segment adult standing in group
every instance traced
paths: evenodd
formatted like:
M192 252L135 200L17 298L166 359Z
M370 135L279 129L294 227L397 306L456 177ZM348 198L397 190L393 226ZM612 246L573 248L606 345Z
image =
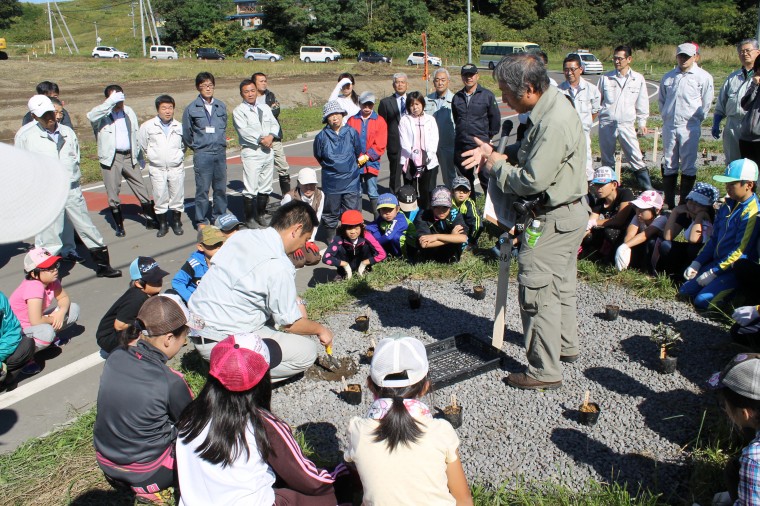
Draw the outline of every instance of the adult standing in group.
M454 162L463 177L467 177L474 191L474 170L463 166L463 153L477 147L475 138L487 143L500 131L500 113L494 94L490 91L478 84L479 79L478 68L473 63L468 63L461 68L461 76L464 87L455 94L452 100L452 108L456 131L454 149ZM479 177L484 194L487 190L488 177Z
M750 84L747 88L744 95L741 99L741 107L746 112L741 121L739 136L739 146L742 157L750 159L756 163L760 162L760 92L760 57L753 63L753 73Z
M243 102L233 110L233 125L238 135L241 148L241 159L243 164L244 186L243 194L246 225L250 228L265 227L269 225L269 220L265 213L272 187L274 168L274 159L273 142L280 128L269 106L257 101L258 95L256 84L251 79L245 79L238 85Z
M408 112L402 119L399 126L399 130L401 141L401 160L405 183L414 187L418 192L419 205L421 209L428 209L431 202L431 193L435 186L438 172L438 163L437 152L439 140L437 123L431 115L425 113L425 97L419 92L415 91L408 94L406 107Z
M358 95L355 90L355 77L351 74L346 72L339 75L338 82L327 101L337 101L344 109L347 112L343 119L344 126L349 118L359 113L361 104L358 99Z
M243 230L232 235L214 256L211 267L189 301L192 326L197 329L198 337L191 337L202 356L208 360L214 346L230 334L251 333L274 340L282 350L282 362L271 371L272 381L280 381L304 371L313 364L317 356L317 347L313 341L303 336L316 335L323 346L332 345L333 334L327 327L308 319L304 302L297 295L295 280L295 268L287 255L303 247L318 223L314 210L306 202L294 201L281 206L274 214L271 227L257 230Z
M712 133L713 138L719 139L721 135L720 127L722 120L726 119L725 127L722 133L723 137L723 146L726 166L735 160L747 156L741 154L739 137L741 122L745 114L745 110L742 106L741 102L754 76L753 65L760 52L757 39L744 39L736 45L739 58L742 67L729 75L724 82L719 92L714 111Z
M426 113L434 117L438 127L439 140L437 154L440 169L444 185L452 189L453 180L457 175L457 170L454 163L455 128L452 109L452 104L454 93L449 89L450 83L450 74L446 68L437 68L433 75L433 86L435 91L427 96L426 107Z
M271 148L274 153L274 168L278 176L281 195L287 194L291 189L291 179L289 173L290 168L284 152L282 129L278 119L280 112L280 105L274 93L268 89L268 81L267 77L264 73L258 72L252 75L251 79L255 84L258 96L256 102L257 104L262 103L266 104L271 110L273 116L278 122L279 129L275 137Z
M564 93L571 98L574 106L581 120L586 140L586 179L590 182L594 176L591 153L591 140L590 133L591 129L600 109L600 93L598 89L582 77L582 63L579 54L571 54L563 60L563 73L566 80L557 87Z
M36 94L48 96L50 98L60 99L59 95L60 91L59 87L56 83L49 81L42 81L36 85ZM58 122L63 125L73 129L73 125L68 111L64 108L62 102L62 110L63 116ZM29 112L22 118L22 126L30 123L34 121L31 112Z
M139 165L141 161L141 151L138 141L139 122L133 110L125 104L125 95L121 86L112 83L104 89L105 101L92 109L87 114L95 134L102 177L107 194L109 207L116 226L116 237L125 236L119 195L123 176L132 192L139 199L145 218L145 229L158 229L153 202L149 197L149 190L143 179Z
M636 124L638 124L639 134L644 135L650 133L646 126L649 115L649 97L644 77L630 68L632 59L630 46L620 45L615 48L613 55L615 70L601 76L597 85L601 95L601 108L599 114L599 138L602 166L615 167L615 151L618 140L624 156L628 161L636 177L639 186L644 190L652 189L650 174L643 158L636 132Z
M353 128L357 131L362 148L362 152L358 160L361 172L362 188L369 198L371 211L374 219L378 217L377 210L379 196L377 182L381 165L380 160L387 147L387 125L382 117L373 110L376 98L372 92L365 92L358 98L361 105L360 111L348 119L347 125Z
M510 209L514 200L523 197L540 196L541 202L534 212L542 228L541 235L533 245L523 239L518 257L519 302L529 367L525 373L511 373L506 380L511 386L523 389L546 389L559 388L563 382L560 362L574 362L580 356L577 332L576 289L577 254L585 229L590 211L584 197L587 192L585 173L585 141L581 122L574 108L558 89L550 86L546 68L539 58L526 54L512 54L504 57L495 68L494 76L502 92L503 100L518 113L530 112L527 130L521 144L510 146L506 155L497 153L491 145L478 139L476 149L463 154L465 167L471 170L482 164L481 171L492 176L492 183L505 193Z
M53 255L61 255L64 259L74 262L84 262L83 258L76 253L76 246L73 233L75 231L87 247L97 267L96 273L98 277L120 277L123 273L111 267L109 253L102 236L92 222L81 190L80 151L77 136L71 128L57 123L54 105L46 95L35 95L28 101L28 107L34 120L31 127L22 126L23 131L17 136L16 147L58 160L66 170L70 183L65 206L50 226L35 236L35 247L44 248ZM73 230L65 226L66 219L73 226Z
M389 188L392 193L396 193L401 186L401 148L399 132L399 124L402 116L407 115L406 106L406 94L408 85L406 73L395 73L393 77L392 85L394 90L394 94L381 100L378 109L378 114L385 120L388 130L387 155L389 164Z
M199 96L185 108L182 121L185 145L193 150L193 159L196 191L195 198L195 219L198 226L203 227L215 221L217 217L225 213L227 209L226 184L227 186L226 141L227 112L225 103L214 98L215 84L215 77L210 72L201 72L196 76L195 83ZM209 188L213 193L213 208L209 209Z
M701 134L701 125L708 113L713 100L714 89L712 76L696 64L697 47L692 43L685 43L678 46L676 53L677 66L663 76L660 85L658 101L663 123L663 184L666 204L670 210L675 207L675 198L679 169L681 173L680 192L680 201L684 203L696 180L698 145Z

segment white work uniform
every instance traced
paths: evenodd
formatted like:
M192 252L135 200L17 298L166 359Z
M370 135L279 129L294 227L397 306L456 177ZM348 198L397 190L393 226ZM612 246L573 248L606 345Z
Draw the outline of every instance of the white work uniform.
M586 174L587 181L592 180L594 171L592 161L590 132L593 125L593 116L599 112L601 106L600 103L601 96L599 90L590 83L581 77L577 87L572 87L568 81L561 83L558 87L560 91L571 98L581 120L586 139L586 149L587 153Z
M300 335L276 331L271 324L284 326L292 324L303 317L297 302L294 266L287 256L280 236L274 228L238 231L228 239L211 260L211 266L190 298L188 304L194 327L203 327L196 332L203 337L203 342L196 341L196 348L207 361L216 343L231 334L244 332L257 334L263 338L270 338L277 342L282 350L282 362L270 372L273 380L282 380L304 371L313 364L317 356L317 348L314 341Z
M714 113L727 119L723 132L723 148L727 164L737 159L741 158L739 146L739 138L741 121L746 112L741 106L741 100L752 81L753 72L742 68L729 75L720 90L716 104Z
M146 155L149 174L153 189L156 214L164 214L170 210L182 212L184 208L184 159L185 147L182 138L182 124L174 118L167 126L162 124L161 120L158 116L144 122L141 126L137 135L138 143L142 152Z
M625 76L616 70L602 75L597 85L601 95L601 108L599 114L599 140L602 164L604 166L614 167L615 161L614 157L616 144L619 140L623 154L634 171L646 170L635 129L635 121L641 129L645 128L649 114L649 99L645 79L641 74L629 69Z
M247 198L255 198L257 194L271 194L272 186L274 171L274 151L259 144L260 139L269 135L277 136L280 128L269 107L265 104L259 104L253 105L243 102L233 110L233 125L239 137L244 174L244 188L243 195Z
M59 160L69 174L70 187L64 209L50 226L35 236L35 247L45 247L52 255L66 255L76 250L74 235L70 227L66 226L67 218L88 249L105 247L103 237L91 221L80 185L80 150L75 132L65 125L57 124L58 142L35 120L32 127L23 126L17 135L15 147Z
M689 71L681 72L677 67L664 75L661 81L658 100L663 123L662 137L663 145L664 175L678 175L679 167L683 175L695 176L699 140L701 135L701 123L709 112L714 96L713 77L694 63Z

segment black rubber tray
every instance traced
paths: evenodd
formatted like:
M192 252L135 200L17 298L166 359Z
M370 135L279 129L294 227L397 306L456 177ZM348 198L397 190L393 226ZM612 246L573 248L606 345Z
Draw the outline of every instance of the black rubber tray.
M468 333L464 333L427 345L426 349L429 362L429 375L434 388L441 388L498 368L501 364L503 353L495 348L488 342L483 341Z

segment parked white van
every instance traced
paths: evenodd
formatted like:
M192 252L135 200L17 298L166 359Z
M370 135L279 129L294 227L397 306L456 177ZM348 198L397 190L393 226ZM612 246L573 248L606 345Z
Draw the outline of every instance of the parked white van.
M150 52L149 54L150 58L155 60L160 59L178 59L178 54L172 46L158 45L154 45L150 47Z
M336 61L341 58L341 54L336 50L328 46L300 46L300 60L306 63L315 62L323 62L328 63L332 61Z

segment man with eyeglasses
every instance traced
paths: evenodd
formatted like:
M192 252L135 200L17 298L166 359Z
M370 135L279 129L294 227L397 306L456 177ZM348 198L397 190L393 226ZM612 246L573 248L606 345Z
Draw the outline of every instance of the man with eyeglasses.
M437 155L444 185L450 188L453 180L457 175L457 171L453 161L454 153L455 129L452 108L453 92L449 89L450 81L450 74L446 68L437 68L433 75L433 85L435 91L427 96L426 107L426 113L432 115L435 119L438 127L439 139Z
M202 228L215 221L217 217L225 213L227 209L226 187L227 183L226 146L227 109L224 102L214 98L215 77L210 72L201 72L196 77L195 81L199 96L186 107L182 120L184 144L193 150L193 159L196 191L195 198L195 219L197 227ZM209 189L213 189L213 207L211 210L208 195Z
M402 116L407 115L406 106L406 95L408 86L407 75L404 73L397 73L393 75L392 84L394 91L392 95L381 99L378 108L378 115L382 117L385 121L387 126L387 148L386 153L389 165L389 187L391 192L394 193L401 187L402 181L402 173L400 161L401 148L399 130L399 124Z
M623 45L615 47L613 55L615 70L602 75L597 85L601 95L601 108L599 114L599 141L602 166L615 167L615 150L618 140L624 156L628 161L642 190L652 189L650 174L642 156L635 125L638 124L639 134L646 135L649 131L646 126L649 113L649 98L644 77L630 68L631 60L631 47Z
M720 124L725 117L726 122L723 134L723 147L727 164L742 157L740 153L739 138L741 121L746 112L741 105L741 100L752 81L753 73L752 68L755 60L760 53L757 40L752 38L741 40L736 46L740 62L742 67L729 75L722 86L716 103L713 120L712 133L713 138L719 139L721 135Z
M679 169L681 173L680 192L680 201L683 202L693 187L696 180L698 144L701 134L701 125L708 113L714 97L714 88L712 76L696 64L697 47L692 43L685 43L678 46L676 53L677 67L663 76L660 85L658 101L663 124L662 136L663 140L663 184L666 204L670 210L675 207L675 196Z
M558 88L567 96L571 98L573 104L580 117L586 139L586 179L590 182L594 176L592 161L590 131L600 109L600 92L596 87L581 77L582 71L581 60L579 54L573 54L566 57L563 62L563 71L565 78L565 82L561 83Z

